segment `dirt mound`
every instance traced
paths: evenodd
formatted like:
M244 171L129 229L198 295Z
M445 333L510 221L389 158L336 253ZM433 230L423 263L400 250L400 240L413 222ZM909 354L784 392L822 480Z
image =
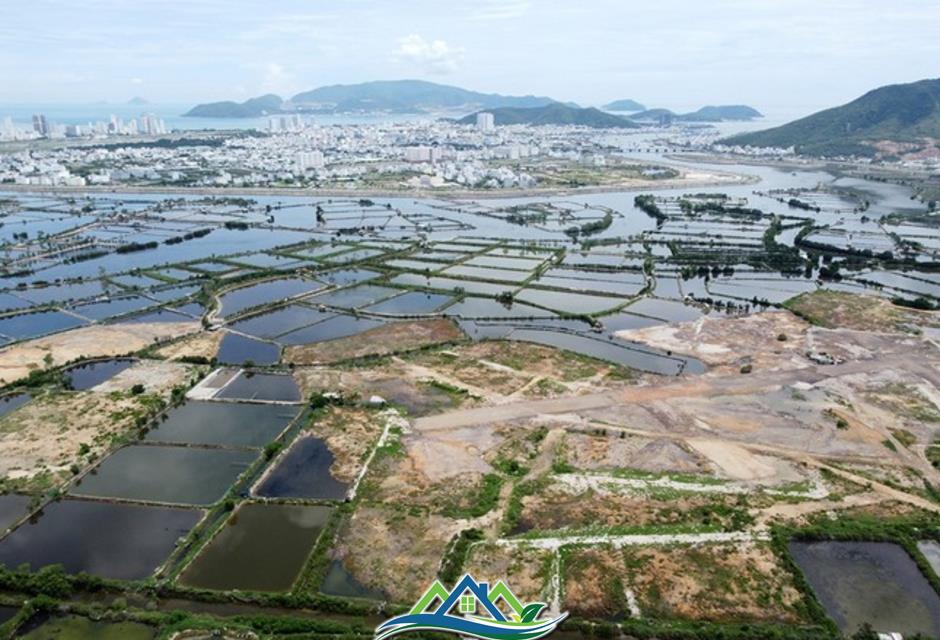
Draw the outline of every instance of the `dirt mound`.
M445 319L390 323L353 336L307 345L290 346L285 350L284 361L299 365L324 364L369 356L387 355L409 351L436 344L458 341L464 338L464 334L453 321Z
M200 328L199 323L154 323L99 325L84 327L25 342L0 350L0 383L8 383L28 376L32 371L63 364L83 357L88 358L114 356L132 353L154 343L194 332Z

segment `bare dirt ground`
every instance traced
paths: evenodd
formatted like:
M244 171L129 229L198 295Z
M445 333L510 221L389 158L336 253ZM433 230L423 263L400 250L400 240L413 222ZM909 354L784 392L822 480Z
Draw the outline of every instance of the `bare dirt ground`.
M631 384L638 378L635 374L619 366L547 347L525 343L497 341L483 341L440 350L415 354L406 359L416 374L429 375L467 389L480 396L488 403L506 403L527 397L554 397L594 392L601 389L618 388Z
M169 360L177 360L188 357L203 358L210 360L216 356L222 340L227 332L223 330L217 331L202 331L194 335L185 337L163 347L156 352L159 356Z
M348 571L358 580L367 586L385 591L393 602L414 603L436 576L440 562L451 539L461 529L461 523L443 517L410 511L399 507L386 507L375 505L360 507L338 536L339 544L333 549L334 557L342 559Z
M375 328L352 337L345 338L307 345L290 346L285 349L284 360L299 365L325 364L369 356L379 356L403 352L441 343L453 342L466 338L454 322L448 319L434 319L393 323Z
M810 325L792 314L785 312L767 312L734 318L705 316L693 322L666 325L618 332L617 337L637 341L662 349L693 356L724 373L748 363L756 370L765 370L771 368L793 368L806 366L810 363L803 355L808 350L807 333ZM780 335L786 336L786 341L777 340Z
M509 548L502 546L484 543L473 546L465 569L479 580L488 580L492 585L498 580L505 580L516 596L524 602L549 602L552 596L550 578L552 568L553 554L544 550L524 547Z
M816 325L823 327L887 332L918 333L920 327L940 327L940 314L899 307L882 298L831 291L819 290L814 292L800 295L786 302L787 308Z
M634 591L640 611L648 617L680 618L721 621L765 621L798 622L801 618L796 607L801 598L790 575L765 543L717 545L663 548L627 548L623 551L627 586Z
M647 438L634 435L612 438L604 434L570 432L565 435L564 446L567 462L576 468L591 470L633 469L651 472L669 472L692 473L708 471L707 460L690 446L667 439L657 438Z
M93 389L97 393L128 392L136 385L142 385L145 393L153 393L165 395L182 382L198 374L204 369L192 365L154 360L140 360L133 365Z
M565 608L579 615L606 617L621 614L630 608L629 598L642 617L672 619L679 618L728 622L801 622L797 607L800 597L789 574L764 543L736 543L693 546L688 545L584 549L571 551L565 558Z
M34 370L39 370L51 365L60 365L82 357L90 358L123 355L139 350L158 341L163 341L200 330L198 323L155 323L103 325L84 327L21 343L0 350L0 383L8 383L26 376ZM51 357L51 363L46 359Z
M376 410L346 407L330 407L323 415L315 419L308 429L309 433L325 440L328 447L335 458L330 470L333 477L342 482L352 482L358 474L368 454L384 428L384 422Z

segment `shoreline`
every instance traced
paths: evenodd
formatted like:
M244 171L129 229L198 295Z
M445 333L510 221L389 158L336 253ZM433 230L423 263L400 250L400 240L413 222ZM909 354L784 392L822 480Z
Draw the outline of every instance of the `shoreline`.
M109 194L151 194L207 196L275 196L340 198L345 197L366 197L465 200L568 196L649 191L737 186L760 183L761 178L753 175L724 173L726 180L653 181L630 184L589 186L570 189L550 188L536 189L510 189L495 191L430 190L346 189L311 189L284 187L189 187L114 185L63 186L0 184L0 192L18 193L81 194L86 193Z

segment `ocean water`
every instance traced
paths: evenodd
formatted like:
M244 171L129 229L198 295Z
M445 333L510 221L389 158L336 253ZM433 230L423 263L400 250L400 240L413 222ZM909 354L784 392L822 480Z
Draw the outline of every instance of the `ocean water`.
M168 130L236 129L240 130L257 129L267 129L268 117L248 118L195 118L182 116L195 104L151 104L137 105L101 102L84 104L0 103L0 121L9 116L18 127L32 127L32 114L44 114L51 123L63 125L86 125L90 122L109 121L112 114L126 121L137 118L146 113L152 114L164 120ZM432 119L436 117L429 114L414 115L388 114L361 115L357 114L327 115L304 115L308 122L324 125L343 124L370 124L397 121L411 121Z

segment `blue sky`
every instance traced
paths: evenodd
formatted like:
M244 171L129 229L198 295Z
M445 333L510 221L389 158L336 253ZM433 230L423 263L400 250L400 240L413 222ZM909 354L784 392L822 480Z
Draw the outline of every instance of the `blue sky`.
M629 96L651 105L682 109L709 103L748 103L765 110L802 112L843 102L879 85L940 76L940 3L935 0L656 0L305 0L103 0L9 2L0 15L0 103L124 101L137 94L152 101L182 103L245 98L271 91L286 96L321 85L380 79L422 78L484 91L539 94L591 105Z

